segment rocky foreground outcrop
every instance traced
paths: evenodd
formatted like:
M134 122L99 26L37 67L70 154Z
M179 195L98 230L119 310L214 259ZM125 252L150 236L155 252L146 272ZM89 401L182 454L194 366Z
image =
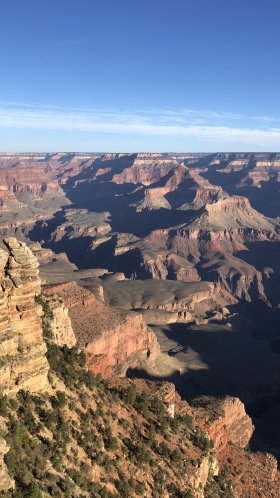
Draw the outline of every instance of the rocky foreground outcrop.
M250 442L254 431L254 427L250 418L246 413L244 405L238 398L234 397L219 398L204 396L197 398L190 404L181 398L171 382L157 382L140 379L133 379L133 383L137 386L137 390L150 396L155 396L163 402L168 413L172 418L185 417L192 419L196 427L195 434L200 438L200 430L207 434L213 446L213 450L207 454L203 454L197 462L195 471L190 477L193 489L193 494L195 498L231 496L235 498L278 498L280 486L280 475L275 457L267 453L250 451ZM205 488L207 482L213 477L222 475L226 473L232 484L231 494L220 494L212 488ZM112 378L109 384L113 386L127 386L131 385L132 380Z
M3 240L7 250L0 250L0 380L0 391L5 394L13 394L22 389L26 389L33 392L44 390L48 385L48 374L49 366L45 356L46 350L46 345L43 339L41 317L41 309L35 302L35 296L40 294L41 282L38 273L38 262L26 244L18 241L14 238L8 238Z
M0 492L3 491L7 490L14 487L14 483L10 476L9 475L8 470L4 461L4 456L8 453L9 449L9 447L6 442L4 438L0 437ZM1 430L3 429L3 425L6 423L2 423L1 416L0 418L0 426Z
M54 286L44 290L46 296L56 295L62 299L68 309L78 346L86 352L88 367L95 373L99 373L107 377L113 373L124 374L129 367L136 366L143 359L151 360L158 352L159 348L155 334L147 326L141 314L120 310L104 304L93 293L73 282Z
M61 298L54 294L55 295L48 296L40 295L40 301L44 309L43 324L49 336L49 341L59 346L63 346L66 345L69 349L75 346L77 341L74 333L69 315L68 309Z
M60 284L46 289L41 297L41 284L38 274L38 262L26 245L14 238L4 239L5 250L0 250L1 275L0 366L0 392L11 396L23 389L32 393L48 389L48 363L45 356L46 346L43 339L41 316L43 312L43 325L51 328L53 342L59 345L73 346L75 342L73 331L77 334L78 345L86 351L87 365L93 372L109 377L113 372L123 375L128 367L143 364L143 357L147 361L158 353L158 346L155 335L146 325L141 315L106 305L91 292L75 283ZM221 470L227 466L236 497L264 498L277 498L280 485L277 463L273 456L265 453L252 453L247 449L254 430L252 422L246 413L244 406L238 398L227 397L223 399L208 397L199 398L190 405L180 399L172 383L159 383L136 380L137 389L150 395L150 415L157 417L162 409L154 397L163 402L171 421L190 424L181 434L169 432L167 439L169 446L163 445L163 435L168 428L155 436L155 456L168 474L168 464L173 465L173 460L164 458L162 451L170 451L176 464L176 458L181 458L184 471L171 476L173 481L190 486L195 498L204 498L206 491L221 475ZM153 437L147 431L148 426L145 415L149 405L146 398L135 394L141 403L134 407L126 388L133 384L130 379L119 379L115 377L110 381L126 389L118 392L128 401L127 406L111 398L112 392L103 388L101 399L106 401L109 414L113 403L118 403L109 419L122 422L112 424L115 443L133 440L141 430L141 442ZM11 445L6 443L8 420L0 416L0 491L14 487L13 478L9 475L4 459ZM94 414L97 408L96 397L98 393L95 386L95 396L83 387L83 403L87 402ZM154 479L154 471L152 467L145 475L138 469L136 460L137 477L151 487ZM87 454L79 448L82 461L101 472L93 449L94 458L89 459ZM86 418L87 412L80 399L81 392L77 391L75 400L81 415ZM96 439L95 419L90 416L86 424L93 424L92 440ZM103 474L92 474L93 485L102 481ZM71 434L77 434L77 412L71 415L75 429ZM79 421L79 441L83 441L84 425ZM130 420L136 420L137 413L137 432L130 427ZM118 453L127 466L127 453L121 454L121 444ZM58 357L68 365L69 358ZM55 393L56 385L53 377L52 389ZM39 435L32 433L32 442ZM123 420L127 420L124 434ZM71 413L69 404L66 417ZM35 411L37 406L29 400ZM183 443L186 432L189 438ZM144 450L150 453L152 446ZM152 494L144 491L149 498ZM103 418L105 412L99 411Z

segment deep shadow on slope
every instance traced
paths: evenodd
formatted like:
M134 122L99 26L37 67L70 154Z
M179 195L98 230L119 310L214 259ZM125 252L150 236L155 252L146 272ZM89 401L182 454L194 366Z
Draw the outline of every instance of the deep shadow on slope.
M255 159L253 154L248 154L248 158L249 160L248 165L239 171L223 172L222 169L227 168L230 161L235 159L235 154L233 154L226 159L222 160L219 164L211 165L207 164L208 168L206 172L201 173L201 176L205 178L213 185L220 186L230 195L237 195L237 191L236 187L253 167L255 166Z
M264 272L263 283L265 288L265 292L269 300L272 304L277 305L280 301L280 288L279 284L280 274L280 243L271 241L261 241L259 242L249 243L245 244L249 251L241 251L235 254L235 256L254 266L257 270L261 272L266 269L273 269L272 273L270 270Z
M113 210L110 222L112 229L111 238L94 249L91 246L94 239L90 236L82 236L75 238L68 237L67 230L64 236L59 240L54 240L52 234L60 225L65 223L66 219L63 211L56 212L51 220L45 221L38 221L33 228L29 231L28 236L34 242L38 241L42 243L43 247L51 249L56 253L65 252L69 260L76 265L79 269L92 268L106 268L110 271L119 272L123 272L129 279L132 275L137 274L138 278L150 278L150 274L146 272L143 266L143 259L139 249L131 250L122 255L116 256L114 252L117 242L117 237L116 233L132 233L137 236L146 235L152 230L159 227L158 220L158 214L154 212L148 212L136 213L135 210L127 208L119 211ZM160 227L164 228L173 224L175 218L182 218L186 219L186 212L176 212L174 217L170 216L166 210L162 209L162 218L159 214L161 220ZM71 226L69 225L69 232L71 232ZM85 207L80 205L77 208Z
M154 328L163 351L187 364L187 371L182 374L178 371L169 376L148 375L144 370L131 369L127 373L129 377L142 377L154 380L167 380L173 382L182 398L191 402L201 395L220 397L229 395L239 397L245 404L247 413L251 416L256 429L250 444L251 451L268 451L274 455L280 463L280 432L279 428L280 396L279 381L280 355L272 351L268 341L254 339L246 330L226 330L225 326L216 324L204 326L188 326L184 324L176 324Z
M138 188L145 187L141 184L131 184L133 183L118 184L111 182L108 174L100 176L97 180L83 182L75 185L78 177L71 179L67 184L62 186L67 196L73 204L72 208L85 208L90 211L97 212L109 211L111 216L111 226L113 232L132 233L137 236L144 236L149 234L151 230L170 227L185 223L189 220L191 212L183 211L161 209L154 211L147 211L137 212L135 208L128 205L132 203L138 198L138 194L130 195Z
M237 189L237 194L244 196L248 198L253 208L260 212L266 216L271 217L275 217L279 216L280 208L280 182L272 178L268 181L262 181L260 188L252 186L247 186Z
M254 339L250 333L243 329L240 322L240 330L231 330L225 325L215 324L200 326L181 324L174 324L162 327L153 327L156 333L163 352L175 357L187 366L187 372L181 375L177 374L173 379L182 397L190 399L198 394L202 394L218 396L230 395L239 397L245 402L257 395L277 388L279 381L280 356L271 350L268 342ZM138 375L142 372L130 371L129 375Z
M230 173L218 171L220 169L227 166L228 161L225 161L224 164L209 167L208 171L200 175L205 178L214 185L220 186L230 195L237 195L244 196L248 198L252 207L266 216L271 217L275 217L279 216L280 202L280 183L271 174L271 179L268 181L261 181L261 188L253 184L253 180L247 179L246 185L239 186L250 170L254 168L256 162L255 158L251 158L246 168L242 169L241 171L231 172Z

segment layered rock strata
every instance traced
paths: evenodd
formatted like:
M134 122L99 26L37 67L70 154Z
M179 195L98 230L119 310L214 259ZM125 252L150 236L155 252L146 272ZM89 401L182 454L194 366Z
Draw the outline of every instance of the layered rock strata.
M154 396L160 399L164 404L169 415L189 416L193 424L195 434L199 435L199 429L208 434L215 447L207 453L203 452L197 460L195 472L190 476L194 498L201 498L212 495L205 487L212 477L220 475L226 469L228 477L232 483L233 495L237 498L245 497L256 498L263 495L267 498L278 498L280 477L276 459L270 454L258 452L252 452L247 448L253 433L253 424L246 412L243 404L238 398L228 397L220 399L204 396L193 401L191 405L181 399L173 384L169 382L157 382L140 379L123 379L115 378L110 380L110 385L127 387L133 382L137 387L137 392L146 392L153 400Z
M78 346L84 349L86 354L88 367L93 371L107 377L113 373L124 374L129 367L136 366L145 358L148 362L158 353L159 348L155 334L147 326L141 314L120 310L106 305L96 298L91 292L75 283L73 282L55 286L45 290L46 295L55 294L62 298L69 310L69 314L77 341Z
M228 313L225 303L234 303L234 300L222 289L220 285L209 282L196 282L188 283L176 281L144 280L124 280L120 281L108 279L104 281L104 286L107 302L112 306L123 309L132 309L140 311L148 324L163 324L179 322L184 323L205 319L210 320L223 320Z
M35 302L35 296L40 294L41 282L38 273L38 262L26 244L18 241L14 238L8 238L3 240L8 251L0 250L0 384L0 391L5 394L13 394L22 389L34 392L46 389L48 385L48 372L49 366L45 356L46 350L46 345L43 339L41 317L41 308Z
M247 447L254 431L254 427L250 418L246 413L244 405L239 398L233 397L227 397L221 400L217 400L217 398L204 398L202 402L203 407L197 407L195 411L197 423L208 433L215 446L216 450L220 453L226 449L228 444L233 444L241 448Z
M72 327L71 320L69 316L68 309L64 304L62 298L56 295L48 296L41 295L43 296L41 297L43 305L47 311L44 315L43 320L44 326L48 328L49 333L51 342L59 346L63 346L65 345L71 348L75 346L77 341L74 333Z

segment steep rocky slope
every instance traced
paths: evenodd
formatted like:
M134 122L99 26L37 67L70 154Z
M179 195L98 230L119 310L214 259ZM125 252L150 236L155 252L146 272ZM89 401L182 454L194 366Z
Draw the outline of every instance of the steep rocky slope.
M228 498L233 496L228 478L219 473L215 453L207 436L199 427L193 424L190 416L182 414L170 417L165 403L156 395L150 395L142 390L138 392L133 385L112 387L90 374L85 375L81 367L82 357L76 353L51 348L48 355L52 367L51 371L52 395L42 395L35 397L23 392L13 400L3 399L4 415L9 432L4 434L11 448L4 459L15 482L15 491L7 489L10 483L6 480L6 491L0 495L7 498L18 496L59 497L79 497L102 496L108 498L119 498L143 496L148 498L162 496L166 497L201 498L208 496L207 488L212 485L220 495Z
M37 303L40 303L43 309L43 313L42 323L45 336L47 336L49 341L60 346L66 346L69 348L75 347L77 341L73 330L71 321L68 310L64 303L63 299L56 294L48 295L42 294L36 298Z
M41 296L37 262L25 244L12 238L5 240L7 251L1 253L3 271L2 284L5 306L4 323L10 327L3 329L5 371L11 371L24 361L25 371L19 381L12 377L8 384L5 375L0 376L0 417L1 429L0 452L0 495L4 498L95 497L118 498L144 496L148 498L241 498L257 498L261 491L268 498L278 498L280 486L276 460L267 453L252 453L248 448L253 432L253 425L239 399L230 397L222 399L205 397L197 398L190 404L182 400L171 383L124 379L111 375L108 383L95 373L112 374L117 366L133 357L135 346L146 353L149 346L144 340L152 340L151 348L156 345L155 337L138 315L111 308L87 290L73 283L49 287ZM40 338L41 367L40 374L33 359ZM77 331L77 339L85 354L72 347L75 341L72 330ZM90 352L103 354L101 360L91 362ZM14 338L9 344L17 344L16 351L7 349L7 337ZM47 361L45 355L46 347L42 337L42 329L47 346ZM65 307L69 307L71 324ZM96 339L97 349L89 351L94 345ZM104 320L101 325L97 318Z
M10 449L6 442L6 440L2 437L0 437L0 494L2 490L3 491L10 489L14 487L14 483L13 479L9 475L7 467L4 460L5 454L6 456ZM5 420L5 419L1 417L1 430L4 435L6 427Z
M24 243L19 242L14 238L3 239L8 251L0 251L1 263L1 290L0 361L1 391L5 393L14 393L22 389L28 389L32 391L44 390L48 384L47 376L49 367L45 356L46 348L42 333L42 328L40 316L41 308L35 304L35 296L40 293L41 283L38 274L38 262Z
M143 360L152 361L154 356L158 354L159 349L155 334L148 328L141 314L122 310L108 306L95 297L93 293L73 282L49 288L44 291L46 296L56 295L62 299L69 311L69 314L78 345L85 351L88 367L96 373L100 373L107 377L116 371L120 374L124 374L129 367L137 366Z
M199 421L199 425L206 430L219 453L222 454L225 450L229 442L242 448L246 448L254 432L254 428L251 420L245 411L244 404L238 398L228 397L219 401L215 398L208 398L196 399L194 404L195 408L194 412L196 420Z

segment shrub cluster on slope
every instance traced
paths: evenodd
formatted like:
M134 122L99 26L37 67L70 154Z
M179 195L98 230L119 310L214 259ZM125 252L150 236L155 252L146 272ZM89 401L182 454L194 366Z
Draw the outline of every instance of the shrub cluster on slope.
M34 396L26 392L20 392L15 399L0 398L0 415L6 419L7 430L4 436L10 448L5 458L9 472L15 481L15 489L1 494L1 498L41 498L45 497L66 498L110 498L147 497L158 498L164 496L183 498L193 498L192 481L203 455L212 454L212 444L204 433L193 426L191 418L187 416L168 417L163 401L138 391L133 383L127 388L111 388L100 376L95 376L84 368L85 357L75 349L61 348L55 345L49 345L47 354L50 365L50 380L54 392ZM225 478L209 480L209 497L231 497L231 487Z

